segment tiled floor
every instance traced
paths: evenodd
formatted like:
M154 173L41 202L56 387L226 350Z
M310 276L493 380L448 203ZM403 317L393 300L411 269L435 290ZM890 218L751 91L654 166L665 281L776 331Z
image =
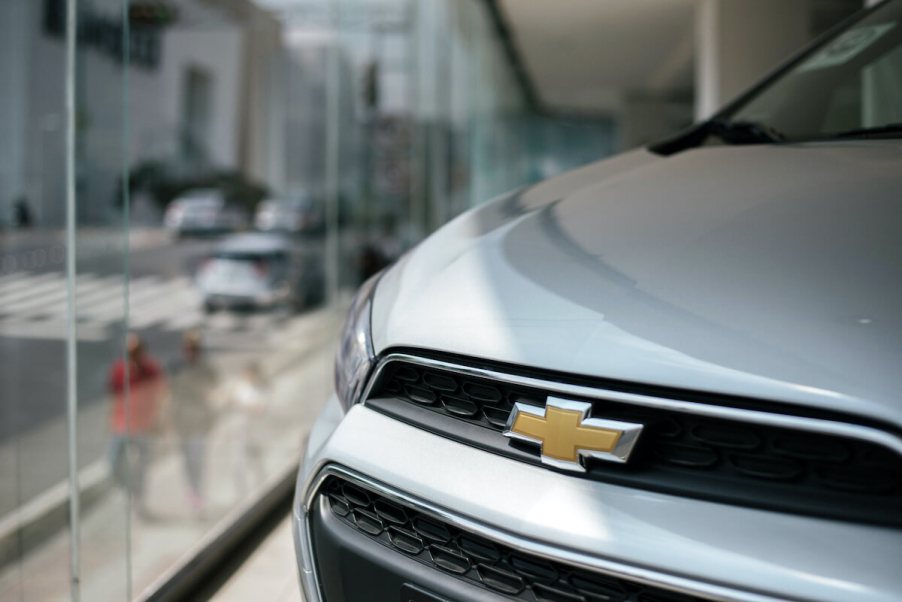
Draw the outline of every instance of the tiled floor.
M222 587L212 598L215 602L245 602L249 600L263 600L275 602L300 602L302 598L299 589L291 529L290 515L285 517L278 526L251 555L239 570Z

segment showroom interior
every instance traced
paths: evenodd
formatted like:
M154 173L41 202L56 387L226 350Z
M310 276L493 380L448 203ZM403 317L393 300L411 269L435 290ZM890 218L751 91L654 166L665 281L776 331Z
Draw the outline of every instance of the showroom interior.
M332 391L337 336L356 287L457 216L510 191L669 137L710 116L789 58L874 0L1 0L0 5L0 535L0 600L301 600L288 516L297 470L314 419ZM256 297L291 295L290 307L255 311L231 310L204 280L231 257L227 239L264 229L263 207L288 210L295 221L287 248L275 251L300 266L299 291L265 291ZM116 370L136 349L169 390L154 401L154 417L138 425L140 446L117 446L137 416L116 416L117 401L147 392L117 381ZM178 387L207 387L204 416L185 415L178 404ZM198 361L205 367L203 384L184 375ZM213 221L189 224L191 202ZM257 406L244 403L248 382L260 392ZM258 261L247 270L275 269Z

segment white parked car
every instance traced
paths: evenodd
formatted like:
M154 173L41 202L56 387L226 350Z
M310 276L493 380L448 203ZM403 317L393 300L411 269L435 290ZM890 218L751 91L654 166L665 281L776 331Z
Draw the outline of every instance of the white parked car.
M321 300L324 284L320 258L310 252L304 253L296 251L288 241L278 235L260 234L238 234L227 238L220 243L213 254L201 264L196 277L196 283L201 294L205 310L209 312L221 309L244 310L255 310L275 308L279 306L300 309Z
M452 221L359 290L345 325L336 361L334 394L313 428L297 485L293 515L299 573L307 602L438 601L621 602L767 601L890 602L902 600L902 123L902 0L884 2L798 58L713 118L666 142L590 165L485 204Z
M315 206L313 202L307 199L288 200L282 199L269 199L260 203L257 209L255 217L255 227L261 231L276 231L292 233L313 232L321 230L323 226L323 215Z
M247 216L241 209L229 205L222 192L216 189L197 189L188 192L173 200L167 208L164 218L165 227L179 235L188 234L218 233L238 230L247 227Z

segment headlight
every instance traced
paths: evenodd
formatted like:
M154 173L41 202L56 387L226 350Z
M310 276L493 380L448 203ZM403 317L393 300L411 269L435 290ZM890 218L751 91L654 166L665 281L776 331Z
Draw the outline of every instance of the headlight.
M371 318L372 298L376 285L381 274L377 274L362 284L353 301L342 330L340 344L335 363L335 387L338 398L345 410L358 400L367 377L375 361L375 353L373 347L371 333Z

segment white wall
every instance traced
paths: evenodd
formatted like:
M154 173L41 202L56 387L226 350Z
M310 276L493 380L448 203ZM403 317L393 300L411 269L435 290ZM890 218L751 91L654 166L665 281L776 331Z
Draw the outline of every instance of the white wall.
M161 103L163 122L176 133L182 121L182 105L184 94L185 73L192 66L202 69L210 76L211 84L210 130L208 144L211 159L218 167L235 168L239 166L239 137L241 109L244 37L240 28L225 23L195 28L175 26L165 31L163 45L164 50L161 89L158 95Z
M269 15L258 10L249 11L245 27L244 46L245 52L240 93L243 97L243 121L239 141L242 151L241 166L253 180L266 183L277 191L284 190L285 184L283 147L286 118L284 100L287 90L281 24Z
M810 39L810 3L805 0L700 0L697 6L696 43L696 118L700 119L708 117L799 49Z

